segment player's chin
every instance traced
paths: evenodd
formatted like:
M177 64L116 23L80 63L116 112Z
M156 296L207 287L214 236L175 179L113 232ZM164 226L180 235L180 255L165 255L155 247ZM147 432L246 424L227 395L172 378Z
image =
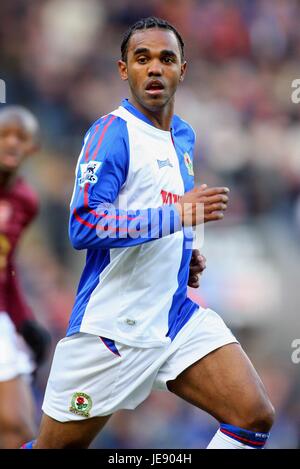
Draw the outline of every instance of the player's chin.
M6 172L7 173L11 173L15 172L18 168L19 165L17 164L8 164L2 163L0 160L0 171Z
M167 104L168 100L168 98L162 93L163 94L155 95L146 95L144 99L145 107L147 107L149 110L154 111L162 108Z

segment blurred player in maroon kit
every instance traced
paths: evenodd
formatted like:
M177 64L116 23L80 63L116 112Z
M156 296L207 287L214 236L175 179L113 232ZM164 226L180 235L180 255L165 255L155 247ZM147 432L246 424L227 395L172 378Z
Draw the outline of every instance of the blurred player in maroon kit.
M38 200L37 196L30 186L17 173L24 160L37 151L39 127L36 119L27 109L17 106L7 106L0 109L0 448L18 448L25 439L31 438L34 432L34 405L31 393L30 382L30 375L45 358L50 339L48 333L37 323L20 290L14 263L14 254L20 238L37 213L38 209Z

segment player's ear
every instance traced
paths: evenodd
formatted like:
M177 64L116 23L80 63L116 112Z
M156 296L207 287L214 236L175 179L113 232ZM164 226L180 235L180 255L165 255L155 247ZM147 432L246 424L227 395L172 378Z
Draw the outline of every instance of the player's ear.
M184 79L186 72L187 67L187 63L185 60L181 65L181 70L180 81L181 83Z
M124 60L119 60L118 63L118 67L120 76L123 81L126 81L128 79L127 66L126 62L122 61Z

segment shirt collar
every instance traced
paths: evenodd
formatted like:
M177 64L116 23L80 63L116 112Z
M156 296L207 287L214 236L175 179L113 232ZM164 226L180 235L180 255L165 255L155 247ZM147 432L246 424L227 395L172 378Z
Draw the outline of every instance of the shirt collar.
M128 98L122 100L121 105L123 107L128 111L134 115L136 117L140 119L151 126L156 128L150 119L149 119L140 111L132 104L128 101ZM173 128L173 120L172 118L171 128Z

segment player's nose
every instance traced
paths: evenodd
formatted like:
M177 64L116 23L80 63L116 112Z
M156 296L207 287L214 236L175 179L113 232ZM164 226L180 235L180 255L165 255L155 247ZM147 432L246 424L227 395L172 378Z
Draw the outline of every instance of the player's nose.
M154 60L149 64L148 71L148 75L149 77L154 76L161 76L162 74L162 66L159 60Z

